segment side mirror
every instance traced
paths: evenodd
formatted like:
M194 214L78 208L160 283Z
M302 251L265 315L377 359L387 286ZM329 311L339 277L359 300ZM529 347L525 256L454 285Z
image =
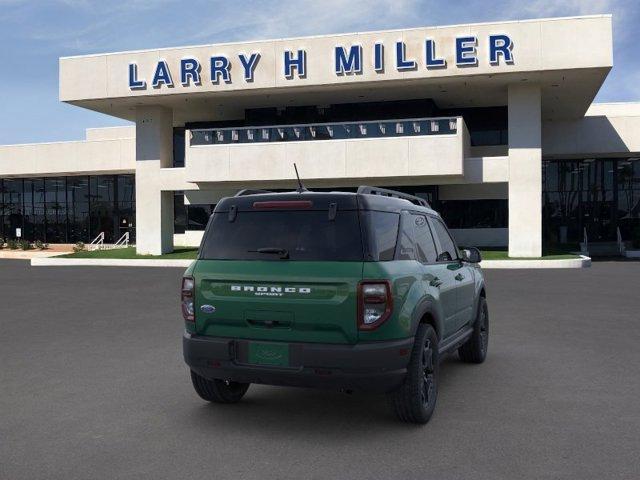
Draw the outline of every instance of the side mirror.
M482 259L480 251L476 247L471 247L462 250L462 259L467 262L475 264L480 263Z

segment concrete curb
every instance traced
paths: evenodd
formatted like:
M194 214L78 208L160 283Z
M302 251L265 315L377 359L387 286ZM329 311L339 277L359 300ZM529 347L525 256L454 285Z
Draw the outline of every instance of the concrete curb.
M35 258L31 259L31 266L105 266L128 267L164 267L187 268L194 260L168 259L102 259L80 258L54 258Z
M45 251L33 250L24 251L18 250L15 251L3 249L0 253L0 260L29 260L33 258L39 258L52 257L69 254L73 252L67 251L57 251L43 250Z
M164 267L187 268L194 260L164 259L104 259L60 258L52 257L50 258L31 258L31 266L106 266L129 267ZM483 260L480 265L484 269L513 269L568 268L587 268L591 266L591 258L584 256L580 256L580 258L572 259L544 260Z
M591 258L580 254L580 258L571 259L539 260L524 260L520 259L514 260L483 260L480 264L483 269L568 269L587 268L591 266Z

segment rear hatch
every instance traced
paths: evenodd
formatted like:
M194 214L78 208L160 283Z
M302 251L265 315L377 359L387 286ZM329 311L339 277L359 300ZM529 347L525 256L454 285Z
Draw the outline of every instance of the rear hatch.
M217 208L207 228L194 273L196 284L195 310L197 333L204 335L245 339L293 342L352 343L357 342L357 286L362 277L364 255L358 210L355 195L303 194L282 194L277 196L255 195L225 199Z

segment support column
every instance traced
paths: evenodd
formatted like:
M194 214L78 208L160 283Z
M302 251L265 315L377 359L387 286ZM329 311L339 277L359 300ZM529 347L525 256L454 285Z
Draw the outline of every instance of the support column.
M136 243L137 253L158 255L173 251L173 191L162 191L161 180L161 168L171 167L172 163L173 129L172 111L161 107L138 107L136 114Z
M539 86L515 84L509 86L508 91L509 175L508 199L509 205L509 257L540 257L542 253L542 176L541 119L541 91Z

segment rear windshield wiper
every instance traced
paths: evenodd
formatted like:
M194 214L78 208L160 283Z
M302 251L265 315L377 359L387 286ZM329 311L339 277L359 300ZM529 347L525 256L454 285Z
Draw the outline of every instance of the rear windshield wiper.
M283 248L273 247L266 247L264 248L259 248L256 250L249 250L248 252L254 253L269 254L274 254L279 255L281 259L289 259L289 251Z

